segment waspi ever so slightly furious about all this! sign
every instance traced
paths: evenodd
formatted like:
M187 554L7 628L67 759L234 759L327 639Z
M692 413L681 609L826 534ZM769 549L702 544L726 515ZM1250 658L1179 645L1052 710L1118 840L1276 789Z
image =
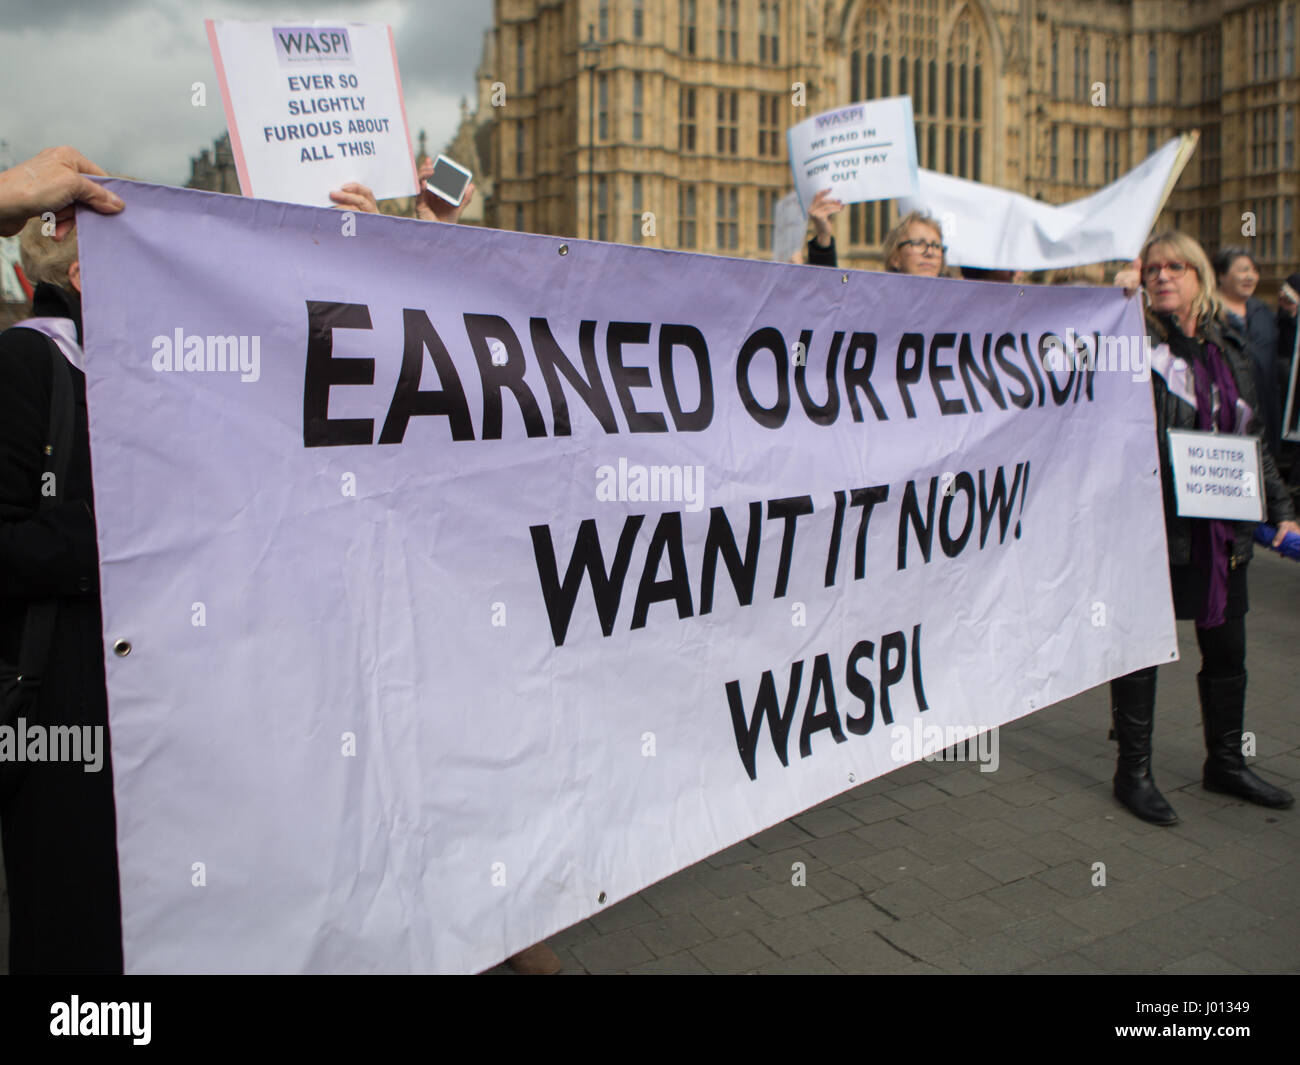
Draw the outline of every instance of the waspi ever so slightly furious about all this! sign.
M333 22L260 22L207 20L206 27L222 93L241 190L247 196L329 207L329 192L353 180L371 188L378 200L413 195L418 185L391 29L387 25Z

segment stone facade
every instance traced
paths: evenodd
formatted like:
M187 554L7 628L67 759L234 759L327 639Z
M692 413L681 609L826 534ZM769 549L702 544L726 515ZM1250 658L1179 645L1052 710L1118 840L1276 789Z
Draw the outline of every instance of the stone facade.
M913 97L921 165L1064 203L1115 179L1181 130L1200 129L1202 138L1160 221L1188 230L1211 249L1230 242L1248 245L1272 281L1296 269L1297 245L1295 130L1300 100L1295 51L1300 0L513 0L495 0L495 27L489 31L480 73L478 127L490 138L494 185L487 209L488 225L749 257L769 255L771 204L791 187L783 130L811 114L855 100L907 93ZM856 205L836 219L837 244L846 265L879 269L882 237L895 219L892 203ZM591 36L599 50L579 47Z

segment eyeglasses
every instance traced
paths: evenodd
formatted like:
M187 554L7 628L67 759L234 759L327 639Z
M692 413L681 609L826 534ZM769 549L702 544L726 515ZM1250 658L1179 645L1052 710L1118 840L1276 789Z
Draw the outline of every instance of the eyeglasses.
M928 253L937 254L942 254L946 252L946 246L938 242L912 239L899 242L898 247L900 249L912 246L917 247L922 254Z
M1188 263L1175 261L1164 263L1153 263L1146 265L1143 269L1143 277L1148 281L1156 281L1160 276L1162 271L1167 270L1172 278L1182 278L1188 269Z

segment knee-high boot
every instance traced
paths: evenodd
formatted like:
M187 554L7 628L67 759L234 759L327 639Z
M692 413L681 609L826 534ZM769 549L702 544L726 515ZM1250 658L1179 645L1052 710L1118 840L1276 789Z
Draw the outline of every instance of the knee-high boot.
M1203 673L1197 675L1208 758L1203 768L1203 785L1209 791L1230 794L1259 805L1274 808L1286 808L1293 805L1294 799L1290 793L1267 783L1246 767L1242 749L1242 736L1247 675L1243 673L1226 677L1211 677Z
M1136 816L1153 824L1172 825L1178 821L1176 814L1155 786L1150 769L1156 682L1156 668L1152 667L1111 681L1112 710L1119 751L1114 784L1114 796Z

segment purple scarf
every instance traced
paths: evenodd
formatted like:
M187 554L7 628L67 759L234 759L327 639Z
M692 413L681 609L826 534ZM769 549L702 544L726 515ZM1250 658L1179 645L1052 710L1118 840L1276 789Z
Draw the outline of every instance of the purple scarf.
M1199 629L1213 628L1223 624L1227 598L1230 545L1235 534L1231 523L1220 520L1192 520L1191 560L1194 565L1210 574L1207 595L1195 622ZM1197 429L1211 432L1215 427L1212 423L1213 399L1212 386L1218 386L1218 431L1231 433L1235 427L1235 421L1238 393L1229 365L1217 346L1207 341L1204 349L1205 359L1191 360L1197 404Z

